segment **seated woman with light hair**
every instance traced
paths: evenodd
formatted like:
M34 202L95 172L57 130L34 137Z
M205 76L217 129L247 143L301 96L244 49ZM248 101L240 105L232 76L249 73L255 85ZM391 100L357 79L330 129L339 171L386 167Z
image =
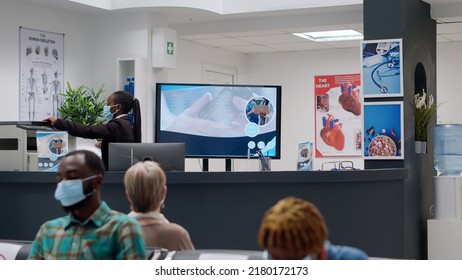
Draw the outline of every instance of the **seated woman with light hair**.
M157 163L152 161L146 161L142 162L138 162L127 170L124 176L124 183L127 197L131 204L131 211L128 215L135 218L141 223L144 235L145 241L147 247L162 247L170 251L189 250L194 250L189 234L183 227L177 224L169 222L160 211L163 208L167 190L165 173Z
M340 260L357 260L368 259L367 254L356 248L345 246L339 246L333 245L327 240L328 230L323 217L318 209L311 203L302 199L294 197L288 197L279 201L265 213L258 235L258 241L261 247L265 249L265 257L268 259L277 259L281 260L285 259Z

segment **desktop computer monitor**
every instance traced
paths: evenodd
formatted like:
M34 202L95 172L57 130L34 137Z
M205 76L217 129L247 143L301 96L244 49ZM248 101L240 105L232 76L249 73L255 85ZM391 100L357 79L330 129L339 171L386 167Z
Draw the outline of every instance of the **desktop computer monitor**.
M108 170L111 171L126 171L131 166L140 161L151 160L156 162L161 166L164 171L184 171L185 161L185 143L109 143Z

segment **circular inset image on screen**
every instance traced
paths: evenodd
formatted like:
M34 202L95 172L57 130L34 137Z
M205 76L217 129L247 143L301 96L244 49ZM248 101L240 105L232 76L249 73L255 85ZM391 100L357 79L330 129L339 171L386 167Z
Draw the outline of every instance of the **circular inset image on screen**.
M248 122L256 124L259 126L267 125L272 121L275 111L272 102L268 99L262 96L258 96L251 99L246 104L245 112Z
M252 122L249 122L245 127L245 132L248 137L254 137L258 135L259 131L259 126L256 124Z
M65 144L63 140L59 138L54 138L50 140L48 144L49 151L53 154L60 155L64 153L65 153Z
M52 161L56 161L58 159L58 155L54 153L51 153L49 157L50 160Z
M266 148L270 150L274 148L276 145L275 140L273 140L269 142L268 143L266 146Z
M264 148L265 148L266 144L262 141L258 142L257 146L260 150Z
M248 148L250 149L254 149L256 147L256 143L253 141L249 141L248 144Z

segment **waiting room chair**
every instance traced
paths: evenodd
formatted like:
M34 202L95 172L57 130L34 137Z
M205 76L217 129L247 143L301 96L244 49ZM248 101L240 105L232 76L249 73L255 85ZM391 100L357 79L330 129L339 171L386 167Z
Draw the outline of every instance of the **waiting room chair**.
M202 250L187 250L183 251L169 252L168 256L164 259L179 260L263 260L263 251L242 250L208 249L204 249Z

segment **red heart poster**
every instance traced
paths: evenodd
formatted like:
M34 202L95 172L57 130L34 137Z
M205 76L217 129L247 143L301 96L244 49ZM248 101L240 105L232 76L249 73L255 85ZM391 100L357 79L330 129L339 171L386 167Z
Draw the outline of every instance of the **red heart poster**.
M360 84L360 74L346 74L342 75L337 75L315 76L315 93L314 98L315 110L315 143L316 157L360 157L362 154L362 128L363 102Z

